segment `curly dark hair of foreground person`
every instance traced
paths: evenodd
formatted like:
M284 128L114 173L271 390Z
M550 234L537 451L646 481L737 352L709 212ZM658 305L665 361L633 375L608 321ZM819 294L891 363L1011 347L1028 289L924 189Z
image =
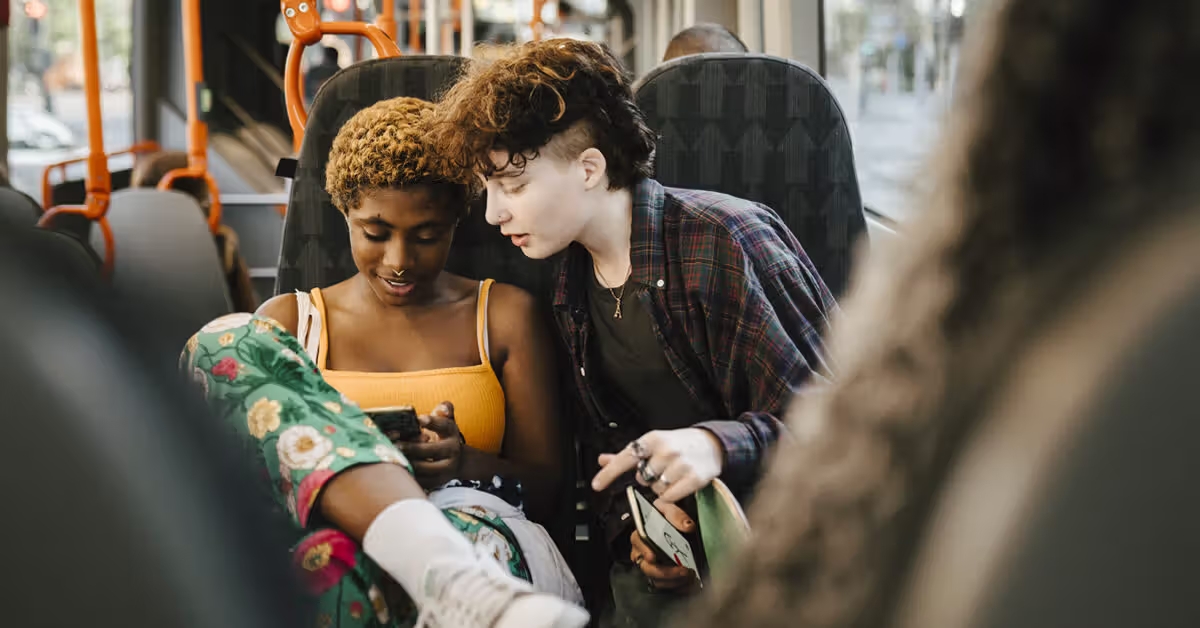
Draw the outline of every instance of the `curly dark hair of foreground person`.
M1162 194L1193 178L1200 153L1200 85L1192 76L1200 63L1200 3L1154 0L1132 3L1116 0L997 0L973 31L947 133L922 177L929 186L914 201L923 208L894 249L876 250L856 272L842 320L832 328L830 341L840 374L830 387L794 402L787 419L794 439L782 441L749 509L754 536L720 582L688 608L675 626L761 628L858 628L886 626L911 565L932 504L959 446L974 428L992 383L1036 323L1073 296L1115 248L1179 211L1200 211L1200 203L1163 202Z
M441 99L430 140L439 152L458 166L486 177L505 167L523 168L527 160L538 156L542 149L553 150L561 158L572 159L588 147L595 147L605 156L610 189L627 189L650 175L655 138L634 102L627 73L607 48L596 43L565 39L552 39L512 47L491 61L472 64L461 79ZM490 154L498 150L508 154L507 163L493 164ZM563 138L548 147L553 138Z
M360 205L364 194L373 190L392 189L415 185L428 185L440 193L447 206L466 212L469 182L458 169L451 167L426 140L427 126L434 108L432 103L417 98L401 97L379 102L358 112L343 125L333 142L326 168L326 188L335 207L344 213Z

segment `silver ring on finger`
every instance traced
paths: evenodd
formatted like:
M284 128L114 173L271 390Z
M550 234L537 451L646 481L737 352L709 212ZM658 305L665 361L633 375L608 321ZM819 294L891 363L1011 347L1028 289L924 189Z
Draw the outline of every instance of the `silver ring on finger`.
M659 475L651 467L648 460L643 459L638 464L638 473L640 478L649 486L659 479Z
M639 440L634 440L628 445L635 457L640 460L644 461L650 458L651 454Z
M669 487L672 483L672 481L665 477L665 472L657 477L657 482L661 484L665 487Z

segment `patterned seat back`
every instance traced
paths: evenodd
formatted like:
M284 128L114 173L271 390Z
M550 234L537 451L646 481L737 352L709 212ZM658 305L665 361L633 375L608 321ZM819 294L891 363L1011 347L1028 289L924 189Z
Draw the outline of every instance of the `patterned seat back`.
M867 232L849 132L842 109L823 80L814 71L794 61L765 55L713 53L681 57L652 70L635 85L637 103L651 128L660 134L655 161L656 179L667 186L717 191L764 204L776 211L798 239L835 296L840 296L846 286L854 241Z

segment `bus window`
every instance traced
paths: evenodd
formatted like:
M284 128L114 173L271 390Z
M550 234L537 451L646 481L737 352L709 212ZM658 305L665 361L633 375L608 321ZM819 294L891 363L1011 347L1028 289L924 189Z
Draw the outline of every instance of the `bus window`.
M938 135L940 123L950 104L965 22L978 15L988 0L915 0L905 3L866 3L855 0L824 0L826 78L844 109L853 139L857 169L864 201L868 208L900 221L911 208L909 193L921 166Z
M83 65L80 50L79 11L75 1L53 0L18 0L13 2L9 32L10 60L8 118L9 162L10 178L14 187L38 199L42 198L42 174L46 166L87 155L87 109L83 86ZM132 0L96 0L105 147L112 151L127 149L134 141L132 92L129 68L132 45ZM132 155L113 157L110 169L115 171L132 167ZM83 162L67 167L67 179L81 179L86 175Z

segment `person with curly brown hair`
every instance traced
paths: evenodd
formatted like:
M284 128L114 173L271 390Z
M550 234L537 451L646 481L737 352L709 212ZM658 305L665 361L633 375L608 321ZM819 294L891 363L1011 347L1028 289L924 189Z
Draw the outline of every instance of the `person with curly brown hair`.
M188 344L182 362L217 414L233 425L269 480L266 491L289 517L297 538L293 559L317 605L316 625L581 628L589 615L573 603L583 598L547 532L524 515L522 487L528 487L531 507L551 499L557 477L552 393L544 335L536 326L530 297L513 287L473 281L442 271L455 228L466 207L467 183L447 176L422 136L430 103L402 97L368 107L349 119L334 141L325 179L334 203L345 215L358 275L324 290L276 296L253 314L227 316L208 324ZM408 405L416 415L405 435L401 425L382 424L382 410Z
M634 103L627 74L607 49L591 42L555 39L520 46L492 63L473 68L442 98L430 141L457 167L471 170L487 187L487 218L531 259L561 255L554 306L559 331L572 359L574 380L589 416L580 440L601 467L592 482L600 525L616 560L610 572L614 604L606 623L653 626L695 583L689 570L660 561L633 531L624 490L635 482L655 493L658 507L682 530L695 528L685 510L673 505L719 477L743 498L752 490L767 454L784 431L779 416L794 394L833 375L821 335L838 307L800 245L774 212L755 203L713 192L665 188L650 177L655 140Z

